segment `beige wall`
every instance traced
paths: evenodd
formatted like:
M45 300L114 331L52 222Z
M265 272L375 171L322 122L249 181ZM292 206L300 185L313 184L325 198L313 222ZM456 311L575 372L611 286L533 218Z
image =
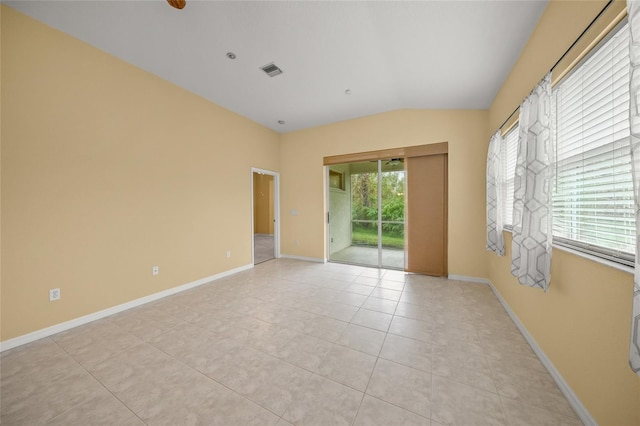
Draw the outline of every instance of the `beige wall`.
M253 173L254 187L253 185L254 205L254 233L259 234L274 234L274 176L257 173Z
M470 111L400 110L281 135L281 165L282 187L281 210L282 232L281 241L283 254L317 258L326 258L326 195L324 191L324 180L323 157L327 156L448 141L449 148L449 273L476 277L488 277L488 271L484 256L485 238L485 216L484 183L488 116L486 111ZM289 213L294 209L300 213L296 217Z
M2 154L1 156L2 150L2 109L1 105L2 105L2 60L2 32L0 27L0 341L2 341L1 331L2 329L2 296L1 298L2 290L2 278L2 255L1 257L2 249L2 236L1 238L2 230L1 232L2 226L1 227L2 220L2 195L1 197L2 180L1 175L2 177ZM2 12L4 8L0 7L0 24L2 21Z
M632 275L554 248L552 266L552 280L550 290L546 293L518 285L510 273L509 249L505 258L488 254L489 278L598 423L602 425L640 425L640 378L633 373L628 365L628 357L632 292ZM604 6L604 1L569 2L551 1L528 44L490 109L489 133L493 132L523 99ZM510 248L511 234L505 231L505 243Z
M2 341L198 279L251 263L251 222L250 167L278 170L278 134L4 6L2 10L2 193ZM61 301L48 302L48 289L60 287ZM156 278L150 273L154 264L161 269ZM226 250L233 252L227 260Z

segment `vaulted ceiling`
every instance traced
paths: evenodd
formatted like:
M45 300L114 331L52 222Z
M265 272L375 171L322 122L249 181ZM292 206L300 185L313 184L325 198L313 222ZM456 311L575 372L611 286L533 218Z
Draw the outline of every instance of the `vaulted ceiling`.
M190 1L183 10L171 8L165 0L142 1L22 1L3 2L45 23L218 104L279 132L286 132L401 108L468 109L488 108L518 57L546 6L546 1ZM274 63L284 73L269 77L260 67Z

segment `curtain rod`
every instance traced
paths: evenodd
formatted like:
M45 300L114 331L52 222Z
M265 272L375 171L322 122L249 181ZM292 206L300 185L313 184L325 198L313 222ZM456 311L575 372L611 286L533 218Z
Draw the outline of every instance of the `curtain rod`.
M577 38L561 56L551 68L548 72L552 72L574 47L595 23L610 6L615 0L609 0L603 8L584 30ZM498 128L499 131L512 117L519 110L520 106L519 104L504 121Z

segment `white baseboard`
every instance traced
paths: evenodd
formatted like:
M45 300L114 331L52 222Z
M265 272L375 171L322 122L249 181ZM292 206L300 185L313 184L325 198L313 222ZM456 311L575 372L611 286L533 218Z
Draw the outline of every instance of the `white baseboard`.
M253 265L246 265L175 287L115 306L39 330L1 342L0 343L0 352L14 348L91 322L114 314L164 298L225 277L253 268Z
M597 426L598 424L585 407L574 392L555 367L551 361L542 350L529 332L499 293L492 283L488 281L489 286L493 292L531 347L541 362L545 367L558 386L561 391L567 399L569 403L576 412L582 421L587 426Z
M298 260L311 262L322 263L326 263L326 259L309 257L285 254L280 254L280 258L284 258Z
M483 284L490 284L489 280L485 278L472 277L468 276L461 275L449 274L448 279L452 280L469 282Z

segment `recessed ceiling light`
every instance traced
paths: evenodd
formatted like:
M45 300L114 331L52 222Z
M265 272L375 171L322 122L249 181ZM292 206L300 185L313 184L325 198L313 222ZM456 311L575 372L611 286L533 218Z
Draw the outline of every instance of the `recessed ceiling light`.
M285 121L283 120L278 120L278 122L280 125L284 125L285 123Z
M236 54L232 52L227 52L226 55L229 59L236 59Z
M352 93L351 90L352 89L346 89L345 92L346 95L350 95Z

